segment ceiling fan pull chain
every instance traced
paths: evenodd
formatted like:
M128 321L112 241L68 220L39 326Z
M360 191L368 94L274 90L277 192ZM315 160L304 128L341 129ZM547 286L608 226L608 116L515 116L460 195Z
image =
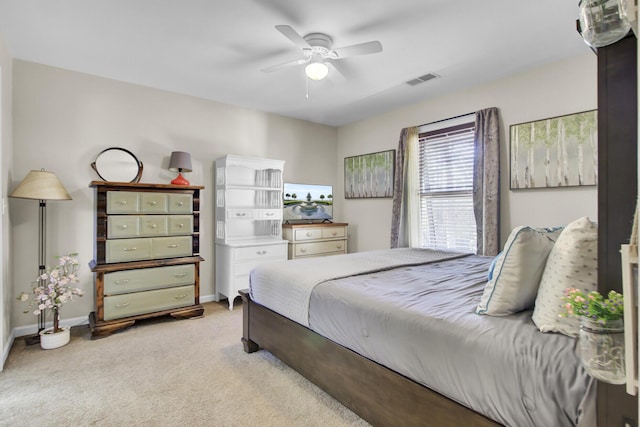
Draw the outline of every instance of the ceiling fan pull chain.
M305 74L305 80L306 92L305 96L308 101L310 99L309 94L309 79Z

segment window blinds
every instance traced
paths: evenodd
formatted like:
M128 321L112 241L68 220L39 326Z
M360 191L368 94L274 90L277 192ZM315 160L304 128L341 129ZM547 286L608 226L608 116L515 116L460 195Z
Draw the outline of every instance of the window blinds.
M474 122L420 134L419 145L420 156L419 161L420 187L420 217L423 246L435 249L476 252L476 227L473 204Z

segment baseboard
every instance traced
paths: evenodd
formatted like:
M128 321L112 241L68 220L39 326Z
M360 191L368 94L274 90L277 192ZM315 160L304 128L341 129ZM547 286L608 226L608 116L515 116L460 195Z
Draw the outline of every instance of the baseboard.
M38 332L38 328L36 324L32 325L24 326L13 328L12 335L16 338L24 336L36 334ZM80 325L88 324L88 316L79 317L68 319L60 319L60 326L67 327L72 327ZM53 327L53 323L50 321L45 324L45 328Z
M5 344L4 350L2 356L2 360L0 364L0 372L3 371L4 367L5 364L13 344L15 339L14 331L12 331L6 343Z
M219 297L217 297L217 295L213 294L215 295L210 295L200 296L200 303L213 302L219 302Z

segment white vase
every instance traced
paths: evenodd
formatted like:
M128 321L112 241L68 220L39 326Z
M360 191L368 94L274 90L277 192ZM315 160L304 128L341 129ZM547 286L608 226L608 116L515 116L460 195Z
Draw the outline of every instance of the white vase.
M49 328L40 332L40 344L42 349L53 349L61 347L69 343L70 339L70 328L61 328L62 330L56 333L53 333L53 328Z

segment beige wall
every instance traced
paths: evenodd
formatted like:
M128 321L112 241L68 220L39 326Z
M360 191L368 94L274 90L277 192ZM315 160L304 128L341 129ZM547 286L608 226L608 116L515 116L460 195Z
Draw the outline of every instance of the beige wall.
M342 175L344 157L396 148L400 131L403 127L414 126L463 114L490 107L499 107L502 122L501 171L501 242L505 242L511 229L517 225L550 226L564 224L585 214L595 221L597 213L597 191L595 187L509 191L508 129L509 125L597 108L597 63L595 54L587 54L530 71L485 85L408 107L338 128L338 174ZM350 223L350 251L362 251L389 247L392 199L359 199L355 200L342 200L336 205L341 219ZM336 194L343 195L343 179L339 178Z
M144 164L142 182L167 183L176 175L167 170L170 153L176 150L191 152L194 171L186 175L192 184L207 186L203 194L200 249L205 261L201 266L201 296L214 296L214 249L213 236L214 188L213 171L215 158L228 153L285 160L285 181L336 183L336 128L213 102L23 61L15 60L14 65L14 144L13 187L32 169L44 168L56 173L74 200L48 203L48 227L47 250L48 258L75 251L79 253L81 264L81 284L87 292L86 297L63 306L62 319L86 316L93 310L93 282L87 263L92 259L93 211L93 192L87 185L98 176L89 166L99 151L110 146L119 146L132 150ZM15 274L13 295L27 289L37 270L37 205L34 201L11 199L10 204L13 232L13 254ZM35 316L23 314L24 304L12 299L13 310L12 327L35 324Z
M1 219L0 228L0 356L0 371L8 354L12 340L12 326L10 321L12 297L10 254L10 233L8 210L5 209L10 180L12 172L11 166L12 150L12 64L10 55L4 43L2 35L0 35L0 204Z

